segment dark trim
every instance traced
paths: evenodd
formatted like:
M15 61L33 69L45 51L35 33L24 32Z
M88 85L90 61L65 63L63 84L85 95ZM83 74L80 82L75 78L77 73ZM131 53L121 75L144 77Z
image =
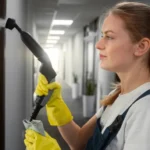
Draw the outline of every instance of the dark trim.
M83 80L82 87L82 94L85 95L86 91L86 86L87 72L87 64L88 66L87 62L88 64L87 59L87 55L86 48L87 50L87 45L85 41L83 41L83 76L82 80L83 78L82 82Z
M115 72L115 82L120 82L120 80L117 74Z
M5 77L4 79L5 76L4 71L5 73L4 64L4 57L5 41L5 31L4 29L0 29L0 131L1 135L0 146L0 150L4 150L5 140L5 119L4 121L5 115L5 85L4 87L5 83L4 85L5 81Z
M6 0L0 0L0 18L1 18L5 19L6 15Z

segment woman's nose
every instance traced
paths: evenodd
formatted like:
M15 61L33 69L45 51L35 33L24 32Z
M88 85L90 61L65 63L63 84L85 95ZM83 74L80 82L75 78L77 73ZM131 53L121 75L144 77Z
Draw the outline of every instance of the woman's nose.
M97 48L95 49L102 50L105 48L104 45L103 39L100 39L96 44L95 46Z

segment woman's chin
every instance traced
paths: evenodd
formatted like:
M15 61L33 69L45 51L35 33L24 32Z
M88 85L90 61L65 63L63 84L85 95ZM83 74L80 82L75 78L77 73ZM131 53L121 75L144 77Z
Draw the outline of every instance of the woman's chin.
M108 71L112 71L113 70L109 67L103 64L100 64L100 68L101 68Z
M101 68L107 70L109 68L107 66L101 63L100 66Z

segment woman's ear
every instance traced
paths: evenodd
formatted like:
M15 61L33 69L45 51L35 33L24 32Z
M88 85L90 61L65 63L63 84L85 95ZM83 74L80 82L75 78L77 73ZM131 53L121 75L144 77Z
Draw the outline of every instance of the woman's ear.
M145 52L146 54L148 50L149 52L150 46L150 39L146 38L143 38L138 44L137 42L137 46L134 53L135 56L141 56L145 54Z

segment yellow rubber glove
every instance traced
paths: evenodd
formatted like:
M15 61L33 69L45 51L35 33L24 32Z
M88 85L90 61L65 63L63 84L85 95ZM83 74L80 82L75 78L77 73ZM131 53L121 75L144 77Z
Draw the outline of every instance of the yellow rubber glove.
M38 84L36 88L35 93L40 96L43 95L48 95L48 91L51 90L53 90L53 92L47 104L46 105L46 109L49 123L53 126L61 126L66 124L73 120L73 117L69 109L63 100L61 94L61 88L60 84L59 84L55 82L48 84L48 82L44 75L40 74L38 80Z
M61 150L61 149L58 144L56 140L48 135L49 134L45 132L46 136L42 136L42 135L32 130L28 129L29 130L26 130L25 138L24 142L27 150Z

